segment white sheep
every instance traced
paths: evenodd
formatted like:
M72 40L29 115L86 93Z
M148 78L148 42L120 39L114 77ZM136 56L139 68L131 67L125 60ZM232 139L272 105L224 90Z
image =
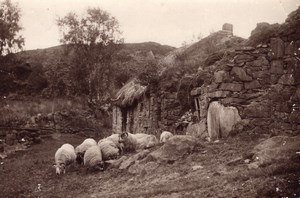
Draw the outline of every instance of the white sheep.
M127 132L123 132L120 136L120 141L123 143L126 150L132 150L136 151L137 150L150 148L155 146L158 142L157 138L153 135L140 133L134 134L129 133Z
M76 156L74 148L71 144L65 143L67 144L63 144L56 152L55 155L55 163L54 167L56 168L56 174L59 175L62 173L64 173L65 175L66 170L66 166L67 166L74 163L76 158Z
M86 151L89 147L97 145L97 143L94 139L90 138L88 138L84 140L81 144L76 147L75 151L77 158L76 156L76 160L78 164L82 164L83 160L83 157Z
M98 145L100 148L102 155L102 157L104 161L118 158L122 152L122 149L121 149L112 141L108 139L103 139L105 140L100 140L98 143Z
M173 136L173 134L171 132L167 131L163 131L160 136L160 143L165 143L169 138Z
M121 139L120 134L113 134L105 138L100 140L98 143L98 145L103 141L104 141L108 140L113 142L120 151L120 155L123 151L123 148L124 146L122 142L119 140Z
M102 154L99 146L97 145L95 145L88 148L84 155L84 167L85 165L88 169L99 170L104 170L104 163L102 158Z

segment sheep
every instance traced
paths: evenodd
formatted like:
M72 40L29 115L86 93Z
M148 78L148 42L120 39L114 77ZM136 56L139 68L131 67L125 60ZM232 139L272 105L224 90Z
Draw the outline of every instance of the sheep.
M173 134L171 132L167 131L163 131L160 136L160 143L165 143L169 138L173 136Z
M97 145L97 143L94 139L90 138L86 139L81 143L81 144L76 147L75 151L77 158L76 156L76 160L78 164L82 164L83 160L83 157L86 151L89 147Z
M103 141L104 141L108 140L113 142L120 151L120 154L124 153L123 152L123 148L124 146L122 142L120 142L120 134L113 134L105 138L100 140L98 143L98 145Z
M65 175L66 171L66 166L67 166L74 163L76 158L76 156L74 148L71 144L65 143L67 144L64 144L56 151L55 156L55 163L54 167L56 168L56 174L59 175L63 172Z
M122 153L122 149L119 148L114 142L109 139L103 139L105 140L100 140L98 143L98 145L100 148L102 155L102 157L104 161L118 158L121 153Z
M123 143L126 150L137 150L150 148L155 146L158 142L157 138L153 135L140 133L134 134L133 134L126 132L122 132L124 133L120 134L120 141Z
M88 169L97 170L104 170L104 163L102 158L102 154L99 146L97 145L95 145L88 148L84 155L84 167L85 165Z

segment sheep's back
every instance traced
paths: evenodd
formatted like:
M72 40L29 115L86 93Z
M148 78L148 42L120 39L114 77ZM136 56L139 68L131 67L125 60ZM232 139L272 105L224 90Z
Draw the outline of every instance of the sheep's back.
M100 148L102 155L103 160L108 160L112 158L114 158L118 156L120 151L118 147L113 141L109 140L104 140L106 141L99 142L98 145Z
M140 149L149 148L155 146L158 142L157 138L153 135L149 134L136 134L138 144L138 148Z
M98 145L97 144L97 143L94 139L90 138L89 138L85 140L81 143L81 144L76 147L75 152L78 153L83 153L87 151L87 149L91 147L92 146Z
M160 142L162 143L166 142L169 138L173 136L173 134L171 132L167 131L163 131L161 135L160 136Z
M95 145L93 146L92 146L86 150L84 157L84 165L93 167L94 166L98 164L98 163L102 161L102 156L99 146Z
M58 163L65 163L67 165L75 161L76 157L76 155L73 148L73 151L72 149L68 149L68 147L63 147L62 149L62 147L58 149L55 154L55 162Z

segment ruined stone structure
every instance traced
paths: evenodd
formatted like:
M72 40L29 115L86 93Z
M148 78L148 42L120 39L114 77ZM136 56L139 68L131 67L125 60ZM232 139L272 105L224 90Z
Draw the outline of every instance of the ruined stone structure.
M191 121L186 130L187 134L205 139L213 140L226 137L232 133L245 132L252 134L260 134L264 133L276 135L281 134L296 134L300 132L300 15L300 10L291 13L288 19L276 31L266 34L255 40L260 42L253 45L227 50L220 59L216 59L204 67L200 67L196 78L201 80L201 86L193 89L190 94L193 98L195 106L194 114L198 119ZM178 100L178 92L166 89L157 93L146 93L146 88L139 92L139 86L132 86L137 88L132 93L139 96L137 101L114 107L114 132L122 131L155 133L157 129L176 132L176 123L183 113ZM223 32L232 33L233 25L224 23ZM260 33L253 36L260 36Z
M223 32L233 35L233 25L228 23L224 23L226 24L223 24L222 29Z
M204 84L200 87L195 88L191 93L194 98L196 107L200 122L195 124L197 130L192 135L201 137L207 132L212 140L228 136L230 132L237 130L241 131L246 130L253 133L290 134L299 133L300 129L300 114L299 110L300 104L300 38L291 37L286 36L271 38L269 43L264 44L260 44L255 47L243 47L236 50L203 71L210 74L211 78L205 80ZM222 115L214 113L224 111L222 106L234 108L238 115L235 120L228 112ZM211 109L213 103L218 105ZM221 128L227 128L226 130Z
M157 114L158 110L158 98L156 97L149 91L147 86L141 84L137 79L133 79L124 86L117 94L116 99L114 99L113 114L113 121L112 125L114 133L120 133L124 131L135 133L154 133L156 128L157 128L158 122Z
M180 105L179 105L176 97L176 93L164 93L158 97L153 93L145 93L138 99L134 102L127 105L123 105L117 104L113 106L113 125L112 123L114 133L120 133L123 131L134 133L150 133L152 134L159 133L158 129L162 129L166 130L175 129L175 125L174 125L180 116Z

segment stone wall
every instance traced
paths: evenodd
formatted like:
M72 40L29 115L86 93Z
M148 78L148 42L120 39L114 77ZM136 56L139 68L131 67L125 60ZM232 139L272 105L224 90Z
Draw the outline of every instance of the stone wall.
M163 130L167 130L176 133L177 129L176 123L181 116L181 107L179 102L177 98L177 92L171 92L163 91L160 97L161 103L160 109L161 113L160 123L160 128Z
M271 38L269 43L264 44L260 44L255 47L243 47L236 50L203 71L210 74L211 79L205 81L203 85L193 90L190 94L194 96L195 102L199 102L199 118L207 130L207 117L209 104L213 101L217 101L225 106L231 106L237 108L244 126L249 132L254 133L290 134L295 133L299 133L300 129L300 112L299 114L300 100L300 40L289 40L287 36L283 38L278 37Z
M113 132L116 133L120 133L124 130L123 129L122 123L125 123L124 119L126 119L126 130L127 132L136 133L156 133L156 129L158 128L158 120L157 116L158 106L158 98L157 98L152 95L149 97L145 96L137 102L133 104L133 105L129 107L125 107L121 108L117 106L113 106ZM124 118L124 117L126 113L127 118Z

